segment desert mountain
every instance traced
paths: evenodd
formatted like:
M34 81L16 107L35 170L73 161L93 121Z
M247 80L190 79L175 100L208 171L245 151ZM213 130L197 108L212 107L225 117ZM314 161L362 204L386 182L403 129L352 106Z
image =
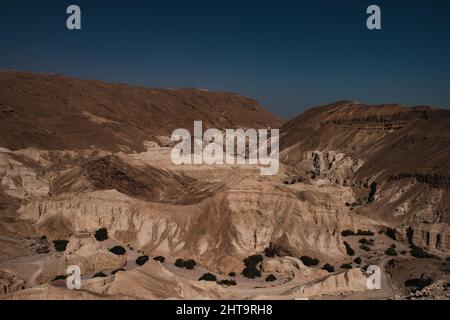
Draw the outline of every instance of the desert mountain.
M2 71L0 75L0 145L13 150L29 147L51 150L66 150L95 148L111 151L145 151L144 142L150 140L157 140L158 136L170 136L174 129L185 128L191 131L195 120L202 120L204 128L262 128L279 126L279 119L260 106L256 100L229 93L212 92L198 89L153 89L94 81L81 80L55 75L45 75L7 71Z
M157 90L66 78L61 76L3 72L0 76L0 297L8 299L143 299L172 298L187 299L218 298L222 299L373 298L448 297L449 215L449 111L425 107L407 108L397 105L369 106L346 101L311 109L281 126L281 166L277 175L261 177L258 165L173 165L170 159L169 135L174 128L191 128L193 120L202 120L207 126L221 128L279 126L279 121L255 101L234 94L216 93L193 89L179 90ZM67 290L65 281L67 266L80 266L83 291ZM368 290L366 268L375 264L383 270L381 290Z

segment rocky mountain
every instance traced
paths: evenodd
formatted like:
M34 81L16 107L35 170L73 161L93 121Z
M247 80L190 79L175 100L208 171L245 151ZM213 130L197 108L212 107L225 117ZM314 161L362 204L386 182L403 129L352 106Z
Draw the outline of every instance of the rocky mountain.
M297 298L368 299L408 298L432 284L440 290L425 291L445 298L448 286L449 270L449 111L423 107L407 108L397 105L371 106L345 101L312 109L283 124L255 101L233 94L208 92L195 89L159 90L65 78L61 76L3 72L0 76L0 297L7 299L202 299L293 299ZM190 128L194 120L203 120L207 127L228 128L261 128L281 126L281 169L275 176L261 176L259 165L173 165L170 158L169 136L174 128ZM82 291L66 288L67 267L76 265L81 269ZM380 290L370 290L367 286L368 268L372 264L382 269Z

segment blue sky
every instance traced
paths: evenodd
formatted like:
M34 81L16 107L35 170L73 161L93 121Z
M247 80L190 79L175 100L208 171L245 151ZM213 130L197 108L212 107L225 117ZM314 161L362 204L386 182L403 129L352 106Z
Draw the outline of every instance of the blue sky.
M443 0L379 1L352 0L280 1L233 0L225 1L136 1L100 0L42 1L2 0L0 7L0 68L36 72L51 72L88 79L95 79L164 88L198 87L214 90L235 92L255 98L271 111L283 117L293 117L309 107L344 99L356 100L372 104L396 102L408 105L426 104L446 108L450 108L450 1ZM82 12L82 31L69 31L66 27L66 7L71 4L80 5ZM380 5L382 12L382 31L369 31L366 27L366 7L371 4Z

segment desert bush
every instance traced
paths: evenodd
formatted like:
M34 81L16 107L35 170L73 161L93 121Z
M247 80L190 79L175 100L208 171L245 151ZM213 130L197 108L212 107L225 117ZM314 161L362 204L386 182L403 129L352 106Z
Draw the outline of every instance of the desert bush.
M415 278L405 281L404 285L407 287L411 287L415 290L414 291L423 289L424 288L430 285L434 282L432 278L427 276L423 276L420 278Z
M373 239L369 239L371 240L364 238L362 238L357 241L361 244L366 245L373 245L374 241Z
M126 249L121 246L114 246L113 248L109 249L110 252L116 255L124 255L126 253Z
M341 268L344 269L352 269L352 267L351 263L345 263L341 265Z
M356 264L360 265L358 264L361 264L362 260L360 257L359 257L358 257L353 260Z
M270 274L270 275L266 277L265 281L268 282L272 282L277 280L277 278L272 274Z
M411 245L410 248L411 248L410 253L413 257L420 258L436 258L436 256L427 252L422 248L414 245Z
M360 248L365 251L369 251L372 249L366 245L360 245Z
M402 250L400 253L400 254L405 255L407 254L407 251L406 250Z
M216 282L217 281L217 277L213 274L209 273L206 273L202 275L199 279L199 281L212 281Z
M386 251L385 249L385 254L389 256L397 256L397 252L396 252L395 248L389 247Z
M248 278L253 279L256 277L261 277L261 271L259 270L254 266L248 266L247 268L246 266L242 272L243 275Z
M355 234L352 230L345 230L341 232L341 235L344 237L356 235Z
M318 259L309 257L310 256L301 256L300 259L306 267L307 266L314 266L318 265L320 261Z
M53 243L56 251L60 252L64 252L66 250L68 242L70 242L67 240L54 240Z
M140 256L135 260L137 261L135 261L137 265L141 266L145 264L149 259L150 258L146 255L142 256Z
M348 243L344 241L344 246L345 244L346 251L349 256L353 256L355 253L355 252Z
M243 260L244 264L248 267L249 266L255 266L259 263L263 261L263 256L258 254L259 255L253 255L248 257Z
M194 269L194 268L196 264L195 260L191 259L184 261L184 266L185 268L190 270Z
M107 275L103 272L96 272L98 273L94 274L93 278L102 277L107 277Z
M157 256L153 258L153 260L158 261L162 263L165 261L165 257L161 256Z
M194 269L194 268L196 264L195 260L191 259L187 260L179 259L177 259L175 263L175 266L182 268L185 268L190 270Z
M176 264L174 265L180 268L184 268L184 260L182 259L177 259L174 264Z
M94 236L97 241L104 241L108 239L108 235L107 230L106 228L102 228L100 229L99 229L95 232Z
M228 280L229 279L225 279L218 282L219 285L232 286L233 286L237 285L236 281L232 279Z
M235 277L236 275L236 273L234 272L230 272L228 275L231 277Z
M372 236L375 234L372 231L368 230L361 230L359 228L356 234L356 235L361 236Z
M327 263L322 267L322 269L327 271L330 272L330 273L335 271L335 270L334 266L331 265Z

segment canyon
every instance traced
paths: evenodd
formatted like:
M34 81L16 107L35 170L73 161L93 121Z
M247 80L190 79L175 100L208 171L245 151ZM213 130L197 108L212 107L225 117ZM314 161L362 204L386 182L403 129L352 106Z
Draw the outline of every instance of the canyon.
M288 121L282 121L251 99L234 94L194 89L153 89L49 75L1 71L0 79L0 299L404 299L449 299L450 255L450 111L425 106L405 107L395 104L371 106L352 101L341 101L310 109ZM255 129L280 128L279 172L270 176L260 175L260 164L176 165L171 160L173 130L184 127L192 132L194 121L202 120L204 129ZM65 281L67 266L78 265L81 271L81 290L68 290ZM373 264L381 268L381 290L369 290L367 268Z

